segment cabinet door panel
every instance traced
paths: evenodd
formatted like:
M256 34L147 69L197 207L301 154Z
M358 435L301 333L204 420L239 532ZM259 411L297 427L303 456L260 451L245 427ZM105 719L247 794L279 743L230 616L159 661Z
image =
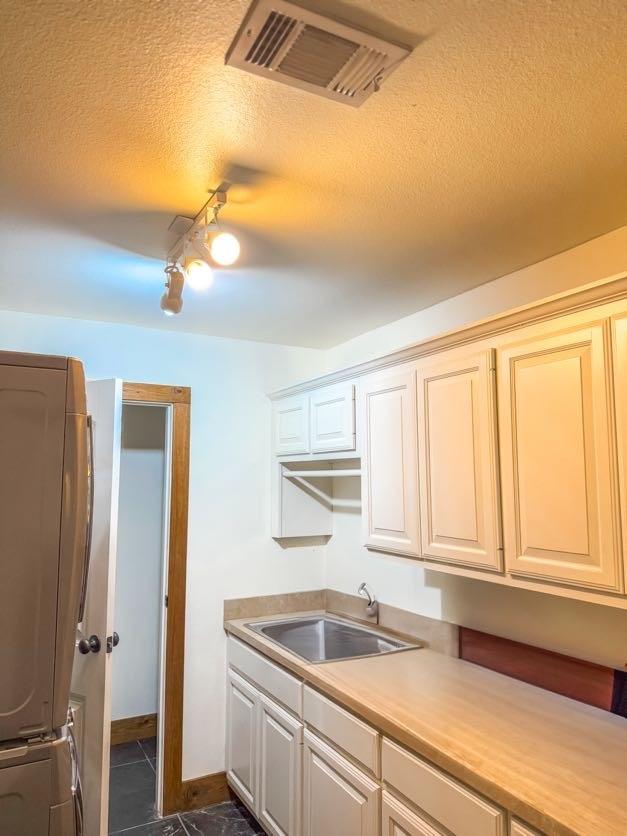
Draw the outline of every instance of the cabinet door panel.
M262 695L260 700L258 749L259 759L258 809L260 821L267 833L277 836L296 836L300 831L302 740L302 724L293 718L271 700Z
M298 395L293 397L283 399L273 404L273 429L275 453L280 456L296 454L309 452L309 395Z
M227 722L226 767L228 778L235 786L238 792L247 802L253 810L257 811L257 721L259 693L244 680L230 669L227 675Z
M494 351L469 352L451 352L435 361L427 361L419 365L417 374L419 469L422 556L494 570L501 569L500 517L496 438L496 415L493 365Z
M419 552L419 524L415 371L411 370L401 374L375 380L366 384L363 391L364 425L365 438L362 465L362 499L365 545L386 551L417 556Z
M612 325L613 329L614 368L615 380L615 401L617 429L621 513L622 517L622 536L623 566L625 585L627 587L627 316L614 318Z
M303 836L377 836L379 828L379 785L362 773L332 748L307 731L303 748L304 766Z
M615 453L610 423L610 394L607 377L607 323L595 323L574 331L530 339L505 348L499 354L499 417L503 487L503 513L506 567L513 573L602 589L619 590L622 581L619 565L613 458Z
M383 790L382 797L382 821L381 836L442 836L445 832L437 829L389 793Z
M328 386L314 392L310 395L311 443L311 453L351 450L355 448L355 431L354 388L353 384L341 384L334 386Z

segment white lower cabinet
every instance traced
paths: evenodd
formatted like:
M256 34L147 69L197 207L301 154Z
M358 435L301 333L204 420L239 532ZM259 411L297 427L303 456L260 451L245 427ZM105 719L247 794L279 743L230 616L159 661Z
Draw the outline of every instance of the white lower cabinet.
M445 832L437 829L388 792L384 790L382 794L382 836L445 836Z
M227 727L226 750L226 768L228 777L241 798L249 805L252 810L256 810L257 790L257 724L259 697L259 692L233 671L229 669L227 676Z
M378 836L380 815L380 786L326 743L306 730L304 734L303 755L303 836Z
M300 832L300 822L302 758L302 743L303 725L268 698L261 694L259 705L258 732L258 754L259 770L257 815L266 832L278 836L294 836Z
M302 724L276 703L256 689L230 668L227 675L227 717L226 762L227 776L232 787L257 817L270 836L299 836L301 812Z

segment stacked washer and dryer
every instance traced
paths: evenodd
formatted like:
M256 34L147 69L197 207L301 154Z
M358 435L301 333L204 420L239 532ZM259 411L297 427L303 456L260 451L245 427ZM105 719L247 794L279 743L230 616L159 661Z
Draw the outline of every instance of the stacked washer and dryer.
M78 622L82 621L88 562L92 470L90 464L90 424L87 414L83 364L71 358L0 352L0 835L5 836L77 836L82 828L80 785L68 718L71 676Z

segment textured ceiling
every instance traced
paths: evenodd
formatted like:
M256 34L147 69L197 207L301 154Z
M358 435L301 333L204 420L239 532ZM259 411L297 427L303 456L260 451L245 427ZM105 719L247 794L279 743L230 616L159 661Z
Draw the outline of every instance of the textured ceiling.
M293 344L326 347L618 227L627 221L625 9L623 0L376 0L312 1L308 5L414 46L413 54L361 108L354 109L224 66L224 56L248 5L242 0L159 0L0 0L0 186L3 216L0 231L0 307L102 319ZM226 178L234 184L223 218L242 238L244 250L239 269L219 272L214 288L203 296L187 291L183 315L166 321L158 309L168 225L175 214L195 214L206 198L206 191Z

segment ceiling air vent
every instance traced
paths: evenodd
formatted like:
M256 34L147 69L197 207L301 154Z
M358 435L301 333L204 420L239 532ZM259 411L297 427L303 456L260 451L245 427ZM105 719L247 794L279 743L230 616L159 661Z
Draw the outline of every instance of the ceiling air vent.
M390 43L370 34L302 8L284 0L258 0L251 8L227 54L226 64L357 107L381 86L383 81L410 52L408 48Z

